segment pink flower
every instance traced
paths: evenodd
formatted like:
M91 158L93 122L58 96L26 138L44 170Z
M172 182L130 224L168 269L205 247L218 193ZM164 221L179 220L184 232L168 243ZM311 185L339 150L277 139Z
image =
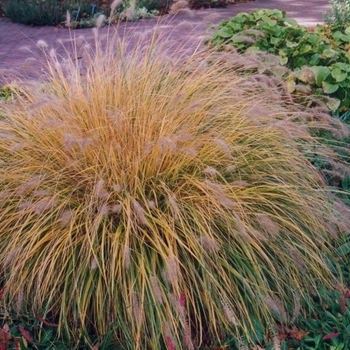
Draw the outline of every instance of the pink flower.
M324 340L325 340L338 337L340 334L341 333L331 333L326 335L321 339Z
M347 308L345 300L343 296L340 296L340 300L341 304L342 312L345 314L347 310Z
M180 295L180 299L179 300L181 307L184 307L186 302L186 294L184 290L183 290Z
M171 337L167 336L166 339L166 340L169 350L175 350L175 346L174 345Z

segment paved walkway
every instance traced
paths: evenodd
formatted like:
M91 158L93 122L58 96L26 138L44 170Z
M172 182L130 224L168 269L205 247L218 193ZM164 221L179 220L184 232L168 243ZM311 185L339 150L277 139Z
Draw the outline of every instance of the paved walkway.
M210 23L216 24L222 19L227 19L241 12L250 12L260 8L278 9L286 11L288 17L295 18L301 24L311 27L323 22L323 12L330 10L329 0L256 0L250 2L230 5L226 8L210 9L194 11L192 16L187 13L181 13L175 16L164 16L161 20L162 31L169 38L176 41L180 46L186 41L187 49L192 50L200 44ZM32 27L14 23L6 18L0 18L0 87L15 78L28 79L38 79L43 70L43 64L39 61L43 54L36 46L37 40L44 40L49 46L54 48L62 55L66 55L60 43L70 41L72 35L67 29L52 27ZM157 24L158 18L131 23L122 23L118 30L122 32L144 32ZM93 29L80 29L72 32L77 36L83 36L88 42L93 40ZM33 53L39 60L33 62ZM106 34L108 29L104 28L100 31Z

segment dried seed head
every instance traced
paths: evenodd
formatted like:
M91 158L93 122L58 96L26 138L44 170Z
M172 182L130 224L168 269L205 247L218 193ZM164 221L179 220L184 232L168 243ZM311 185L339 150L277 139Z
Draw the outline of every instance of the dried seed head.
M39 48L44 49L48 47L48 44L43 40L38 40L37 45Z
M111 207L111 212L114 213L118 214L120 213L122 209L122 205L120 204L116 204Z
M106 18L106 16L102 14L97 18L96 23L96 27L98 28L102 27L103 24Z
M152 276L151 275L150 280L156 298L161 305L163 304L163 300L161 291L159 286L158 279L156 277Z
M168 201L169 205L173 211L174 219L178 219L180 215L180 211L177 202L177 200L174 194L172 194L168 196Z
M140 224L146 226L148 225L148 222L143 209L141 205L135 200L134 199L133 204L134 215Z
M110 195L109 194L105 189L104 186L104 182L103 180L99 180L96 185L95 190L95 195L98 197L102 198L106 198Z
M65 25L66 23L66 27L70 28L71 26L71 15L69 11L67 9L66 16L66 20Z
M214 141L222 150L226 155L227 157L231 159L232 157L229 146L228 146L226 142L218 138L215 138Z
M221 295L219 295L220 300L222 305L225 317L227 320L227 321L236 326L240 325L238 323L235 315L227 298Z
M206 250L211 253L214 252L218 251L220 248L216 241L213 239L207 236L201 236L197 238L198 243Z
M134 291L132 294L132 305L133 315L137 325L141 325L142 321L142 310L140 306L139 299L136 293Z
M72 218L73 214L71 210L66 210L62 213L60 221L61 224L61 227L64 227L68 225Z
M172 285L175 285L178 279L179 275L179 269L178 262L175 257L169 257L168 260L168 274Z
M130 248L129 246L125 246L124 251L124 264L126 269L129 269L130 268L131 260L131 253Z
M96 257L92 257L90 263L90 270L96 270L98 266L97 262L95 258Z
M273 222L271 218L264 214L258 214L256 215L259 223L265 230L269 235L276 238L280 230L278 225L274 222Z
M207 167L203 170L203 172L204 174L212 176L220 175L220 173L214 168L209 166Z
M184 320L186 319L186 315L184 307L181 306L180 301L176 298L174 294L170 293L168 293L168 298L175 309L179 315L182 320Z
M17 255L19 251L19 248L16 248L13 250L8 254L7 255L3 263L3 268L6 269L12 264Z

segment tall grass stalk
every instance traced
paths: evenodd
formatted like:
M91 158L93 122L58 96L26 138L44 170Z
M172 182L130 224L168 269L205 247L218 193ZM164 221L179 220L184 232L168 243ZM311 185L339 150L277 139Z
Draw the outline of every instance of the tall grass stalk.
M82 60L60 60L53 50L47 49L51 81L26 90L24 85L15 102L0 103L0 248L1 284L6 286L3 304L14 313L19 308L59 323L60 331L81 330L102 335L112 328L117 342L129 349L163 348L171 343L175 348L199 346L208 335L222 338L226 332L250 335L255 317L266 326L278 317L265 300L278 300L283 313L280 322L293 318L295 291L304 300L310 301L310 290L333 283L326 261L330 238L325 226L330 222L336 227L332 197L325 192L322 178L301 151L300 141L318 143L301 127L302 132L289 132L288 111L261 96L257 98L252 87L232 67L209 52L171 60L155 38L141 39L134 48L117 38L103 49L96 33L96 47L82 46L78 55Z

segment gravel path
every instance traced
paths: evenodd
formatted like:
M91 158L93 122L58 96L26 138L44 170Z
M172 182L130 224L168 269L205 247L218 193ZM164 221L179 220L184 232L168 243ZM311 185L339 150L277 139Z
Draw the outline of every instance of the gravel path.
M311 27L323 22L323 12L330 10L329 0L257 0L249 2L230 5L226 8L212 9L193 11L192 16L187 13L181 13L175 16L168 15L161 18L160 26L166 37L176 42L180 46L185 45L186 49L192 51L200 44L210 23L216 24L222 19L227 19L241 12L250 12L260 8L279 9L287 12L287 16L296 19L301 24ZM73 35L82 36L89 42L94 40L93 29L80 29L70 33L67 29L52 27L34 27L13 23L8 18L0 18L0 87L15 78L26 79L38 79L44 70L40 59L44 56L37 46L38 40L43 40L63 57L68 54L63 50L61 43L70 41ZM150 19L132 23L122 23L117 29L122 33L144 32L157 26L159 19ZM108 28L102 28L101 33L108 35ZM37 59L33 61L33 52Z

